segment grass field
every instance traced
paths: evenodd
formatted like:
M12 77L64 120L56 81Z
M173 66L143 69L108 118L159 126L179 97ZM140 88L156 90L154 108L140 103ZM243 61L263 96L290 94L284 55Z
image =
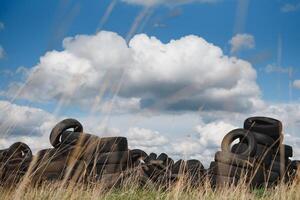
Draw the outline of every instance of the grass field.
M0 188L0 199L3 200L10 199L15 200L22 199L29 200L42 199L48 200L53 199L58 200L81 199L85 200L92 199L105 199L109 200L118 199L122 200L159 199L184 199L188 200L193 199L231 199L235 200L254 199L286 200L291 199L300 199L300 184L295 182L290 185L281 184L273 188L265 189L250 189L246 184L240 184L237 186L231 186L220 188L214 190L210 187L208 182L197 188L190 188L184 183L180 181L167 189L158 188L150 185L142 189L136 186L136 184L132 183L125 184L122 188L105 190L99 185L88 186L86 185L75 185L64 186L58 183L46 183L37 187L28 186L26 187L22 186L7 188Z

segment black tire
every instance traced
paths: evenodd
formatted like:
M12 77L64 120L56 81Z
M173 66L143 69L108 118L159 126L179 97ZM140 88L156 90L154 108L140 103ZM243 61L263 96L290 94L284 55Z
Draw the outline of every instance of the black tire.
M218 175L212 175L210 179L211 181L211 185L214 187L226 187L230 186L235 185L238 183L238 179L233 177L222 176Z
M10 157L17 157L25 159L32 159L32 152L30 148L27 144L21 142L17 142L13 144L8 148L7 155ZM19 156L14 156L17 155Z
M284 156L286 159L290 157L293 157L293 150L292 146L284 144L282 145L281 145L276 149L274 149L274 154L279 157L280 157L281 153L284 153Z
M147 153L142 150L138 149L132 149L134 150L130 150L131 162L134 163L138 161L139 160L143 160L148 156Z
M257 143L257 148L256 153L254 157L255 159L256 157L257 162L260 162L266 165L269 165L271 163L272 159L272 153L273 151L269 147L258 144ZM234 145L233 144L231 151L233 152L231 153L239 154L240 150L241 151L243 152L246 147L247 149L247 145L243 143L239 143Z
M94 167L92 167L96 169L92 169L91 168L92 172L94 172L98 175L107 174L111 174L121 172L126 170L127 169L127 165L117 164L108 164L104 165L97 165Z
M300 168L300 161L298 160L294 160L290 162L292 163L290 164L292 168L292 169L297 170Z
M169 158L167 154L163 153L162 153L157 157L157 161L158 160L162 161L163 166L168 167L172 166L174 163L173 159Z
M98 166L99 165L118 164L129 164L130 160L131 160L129 151L124 151L120 152L115 152L103 153L99 154L95 160ZM94 162L94 158L91 162L92 163Z
M221 149L226 152L231 152L231 145L234 140L239 139L242 141L247 143L247 149L246 149L242 152L240 152L240 155L248 156L252 156L255 155L256 151L256 142L255 138L248 130L240 129L236 129L230 132L223 138L221 146Z
M279 143L277 143L270 137L261 133L256 132L252 131L249 133L253 134L255 138L257 143L263 145L273 148L276 148L277 147Z
M218 162L211 162L210 167L211 174L212 173L218 175L224 176L235 177L239 179L244 179L245 177L247 181L251 181L251 183L256 185L262 183L264 180L264 171L262 167L255 168L255 167L250 169L239 167Z
M67 119L63 120L57 124L55 126L52 130L50 134L50 142L53 147L59 147L61 143L60 138L61 140L61 134L65 131L71 128L75 129L74 130L74 132L83 132L83 128L80 122L75 119Z
M150 153L149 156L146 157L144 161L146 163L150 163L150 161L158 159L157 158L157 154L153 153Z
M179 160L173 164L172 169L172 174L184 174L184 173L186 170L186 162L183 160L181 159Z
M282 131L282 123L278 120L272 118L264 117L251 117L247 119L246 119L244 123L244 129L245 129L261 133L267 135L272 138L276 141L277 140L281 137Z
M280 177L280 173L268 170L265 170L264 177L266 183L277 183L279 181Z
M254 158L241 155L237 154L230 153L228 152L218 151L215 155L215 161L223 163L240 167L248 168L252 168L256 166L257 164L255 159Z
M99 153L115 152L122 151L127 151L128 149L128 145L127 138L125 137L105 137L101 138L97 136L85 133L75 132L65 131L61 136L61 137L63 144L72 145L77 145L90 148L94 148Z
M191 159L193 160L187 160L186 165L187 171L192 174L193 174L200 171L203 172L205 170L203 165L202 164L199 160Z

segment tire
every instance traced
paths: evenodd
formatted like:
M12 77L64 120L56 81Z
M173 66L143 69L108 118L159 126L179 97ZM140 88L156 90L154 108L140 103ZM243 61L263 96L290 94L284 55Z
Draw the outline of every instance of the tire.
M146 157L144 161L146 163L150 163L151 160L156 160L157 158L157 154L153 153L150 153L149 156Z
M253 134L255 138L257 143L263 145L273 148L276 148L277 147L279 143L275 143L275 141L270 137L261 133L251 131L251 134Z
M297 170L300 168L300 161L298 160L294 160L290 162L292 163L290 164L292 168L292 169Z
M286 158L293 157L293 150L292 146L283 144L284 145L280 145L277 149L274 149L274 154L279 157L280 157L281 153L284 153L284 157Z
M32 159L32 152L30 148L27 144L21 142L17 142L13 144L8 148L7 153L7 155L10 157L16 157L26 159Z
M186 167L188 172L193 174L193 173L201 171L202 173L205 170L203 165L202 164L199 160L191 159L193 160L188 160L186 163Z
M74 132L83 132L83 128L80 122L75 119L67 119L63 120L57 124L55 126L52 130L50 134L50 142L53 147L59 147L61 143L60 138L61 140L61 134L65 131L71 128L75 129L74 130Z
M280 173L274 172L275 171L266 170L264 174L264 178L266 183L273 183L278 182L280 177Z
M96 173L97 175L110 174L122 172L126 170L127 169L127 165L117 164L107 164L105 165L96 165L96 166L91 168L90 170L89 168L89 172L91 169L91 171Z
M104 153L100 154L95 158L97 165L101 165L116 164L129 164L130 159L131 160L129 151L124 151L120 152L114 152ZM91 163L95 162L93 161L95 160L91 160Z
M128 145L127 138L123 137L105 137L101 138L97 136L85 133L75 132L65 131L67 132L62 133L61 139L62 139L63 144L70 145L77 145L90 148L90 149L94 149L99 153L115 152L122 151L128 151Z
M224 176L235 177L239 179L247 178L247 181L251 181L251 183L256 185L262 183L264 180L264 172L263 168L259 167L259 168L248 169L231 165L226 164L218 162L211 162L210 167L211 174L212 173L218 175Z
M256 158L257 162L261 162L265 164L265 165L269 165L271 163L272 159L272 153L273 151L268 147L258 144L257 143L257 148L256 153L254 157ZM239 154L240 151L244 151L245 148L247 148L247 145L243 143L240 143L233 145L231 151L233 152L231 153Z
M131 162L132 163L134 163L138 161L139 160L143 160L148 156L147 153L146 154L143 150L137 149L132 149L134 150L130 150Z
M281 174L281 170L283 170L284 173L286 169L285 163L281 164L282 163L278 162L275 161L271 163L270 166L269 170L270 170L279 174Z
M211 185L214 187L227 187L232 185L236 185L238 183L238 179L233 177L222 176L218 175L212 175L210 179L211 181Z
M173 165L174 163L173 159L169 158L167 154L163 153L161 154L157 157L157 161L158 160L162 161L162 165L166 167L169 167Z
M223 138L221 146L221 149L226 152L231 152L231 145L234 140L239 139L241 140L239 141L244 141L248 144L247 149L246 149L242 152L240 152L240 155L248 156L252 156L255 155L256 151L256 141L253 135L248 133L250 132L249 131L242 129L236 129L230 132Z
M252 168L256 166L257 164L254 158L241 155L237 154L230 153L228 152L218 151L215 155L215 160L216 162L220 162L226 164L232 165L240 167L248 168Z
M172 174L184 174L184 173L186 170L186 162L183 160L181 159L179 160L173 164L172 169Z
M276 141L277 140L281 137L282 131L282 123L278 120L272 118L262 117L251 117L247 119L246 119L244 123L244 129L245 129L261 133L265 134L272 138Z

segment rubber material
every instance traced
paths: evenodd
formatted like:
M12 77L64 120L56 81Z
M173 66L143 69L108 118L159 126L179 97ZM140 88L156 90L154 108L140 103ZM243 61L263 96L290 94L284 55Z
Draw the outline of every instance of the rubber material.
M244 151L239 153L241 154L240 155L248 156L252 156L255 155L256 151L256 141L254 137L248 130L240 129L235 129L227 134L223 139L221 145L221 149L226 152L231 152L231 145L234 140L239 139L242 141L247 143L247 149L244 149Z
M11 157L15 157L30 159L32 158L32 152L30 148L27 144L21 142L17 142L13 144L8 148L7 152L7 156ZM17 155L19 156L16 156Z
M212 177L211 175L210 181L211 179L211 183L213 187L217 186L218 187L227 187L232 185L236 185L238 183L238 179L233 177L222 176L218 175L213 175Z
M117 152L118 151L127 151L128 149L128 145L127 138L123 137L105 137L101 138L97 136L86 133L75 132L65 131L61 136L63 145L64 144L71 145L77 145L81 146L95 149L98 153Z
M282 124L279 120L271 118L265 117L250 117L244 121L244 129L245 129L257 132L262 133L269 136L275 140L279 139L281 135L282 131Z
M240 155L239 154L235 154L227 152L218 151L215 155L215 161L218 162L224 163L226 164L233 165L241 167L246 167L246 168L250 167L254 167L257 163L256 163L254 158Z
M143 160L148 156L147 153L142 150L138 149L132 149L134 150L130 150L131 162L134 163L138 161L139 160Z
M72 118L63 120L57 124L55 126L52 130L50 134L50 142L53 147L59 147L61 143L60 138L61 140L61 134L65 131L71 128L75 129L74 130L74 132L83 132L83 128L80 122L75 119L70 119Z
M258 144L257 143L257 148L256 153L254 157L258 163L259 162L266 164L264 165L269 165L271 163L272 159L272 154L273 150L268 147ZM247 146L247 145L242 143L238 143L238 144L233 145L231 151L233 152L231 153L235 153L239 154L240 151L244 151L243 148L244 150Z
M112 152L99 154L95 159L95 160L98 166L100 163L101 165L112 164L128 164L130 161L131 160L129 151L124 151L120 152ZM92 163L95 161L93 160L90 162Z

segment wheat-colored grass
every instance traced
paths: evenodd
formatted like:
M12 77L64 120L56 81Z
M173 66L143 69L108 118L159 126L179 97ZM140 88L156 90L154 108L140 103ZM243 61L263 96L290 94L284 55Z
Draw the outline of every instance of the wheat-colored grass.
M42 185L36 186L29 185L20 190L19 186L9 188L5 187L0 187L0 200L19 200L17 199L31 200L41 199L46 200L66 200L73 199L92 200L105 199L109 200L120 199L124 200L157 199L167 199L174 200L178 199L189 200L196 199L211 200L215 199L242 200L260 199L281 200L291 200L300 199L300 183L296 181L291 184L280 184L277 186L272 188L250 189L246 184L241 183L236 186L230 186L214 189L211 188L208 180L200 186L195 188L188 186L185 180L180 180L174 184L167 188L158 187L148 182L144 188L138 187L135 177L124 180L123 186L113 189L105 189L101 183L93 184L70 184L66 185L65 183L43 183Z

